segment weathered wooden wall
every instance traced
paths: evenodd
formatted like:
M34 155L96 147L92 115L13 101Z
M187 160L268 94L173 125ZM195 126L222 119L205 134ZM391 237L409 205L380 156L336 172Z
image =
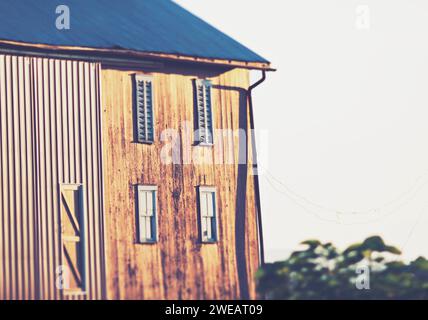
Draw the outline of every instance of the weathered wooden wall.
M0 299L93 299L102 297L103 274L102 211L102 188L101 163L99 65L90 63L61 60L0 55L0 237ZM83 294L65 296L56 288L57 269L61 264L60 207L60 183L81 183L84 187L84 206L86 222L86 247L87 291Z
M239 158L245 158L245 154L238 148L238 136L215 140L215 146L224 145L219 154L232 159L231 164L165 164L161 162L162 143L159 136L165 129L177 129L181 138L181 161L185 156L186 144L197 157L218 158L212 147L192 146L193 134L185 136L185 121L193 131L193 91L192 80L196 77L209 77L213 82L213 107L215 128L231 129L248 128L248 113L246 93L249 84L248 71L240 69L228 71L199 71L168 69L144 73L154 75L155 144L151 145L134 143L133 134L133 114L132 75L137 72L104 68L102 73L103 103L103 155L105 186L105 203L107 250L107 291L109 299L223 299L255 297L254 275L258 265L258 249L253 180L246 165L238 165ZM135 184L149 184L158 186L158 227L159 241L155 244L137 244L135 216ZM199 239L196 192L197 185L217 186L219 225L219 242L214 244L200 244Z

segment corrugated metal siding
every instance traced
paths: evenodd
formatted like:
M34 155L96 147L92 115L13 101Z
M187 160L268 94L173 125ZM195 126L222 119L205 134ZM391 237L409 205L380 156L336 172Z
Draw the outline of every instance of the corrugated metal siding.
M103 210L101 164L99 64L72 61L0 55L0 130L1 134L0 177L0 299L97 299L103 296L102 291L104 271L102 266L103 252L102 214ZM61 265L62 257L60 227L60 183L81 183L84 187L84 209L85 215L87 287L84 294L65 296L56 288L57 268Z

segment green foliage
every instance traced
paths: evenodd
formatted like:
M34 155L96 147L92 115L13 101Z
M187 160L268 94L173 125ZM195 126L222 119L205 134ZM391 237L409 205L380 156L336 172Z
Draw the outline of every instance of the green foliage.
M330 243L323 244L316 240L309 240L301 243L307 246L306 250L293 252L287 260L267 264L257 272L257 289L260 297L270 299L428 299L428 261L422 256L407 264L396 259L401 253L399 249L385 244L382 238L378 236L368 238L361 243L353 244L343 251L339 251ZM369 289L357 289L356 282L361 282L357 269L364 265L369 271Z

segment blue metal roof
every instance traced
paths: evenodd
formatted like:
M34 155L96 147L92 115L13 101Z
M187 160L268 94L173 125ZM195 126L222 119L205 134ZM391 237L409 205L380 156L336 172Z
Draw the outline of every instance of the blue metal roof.
M13 0L0 0L0 39L36 44L86 47L108 49L125 49L143 52L177 54L196 57L235 60L250 62L269 62L238 42L226 35L173 2L168 0ZM57 5L66 4L70 9L71 30L59 30L54 26L58 15L55 12Z

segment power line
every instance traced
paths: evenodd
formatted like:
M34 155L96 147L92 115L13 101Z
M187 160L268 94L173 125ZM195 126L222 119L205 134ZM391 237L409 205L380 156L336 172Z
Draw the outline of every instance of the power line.
M282 192L278 189L272 183L267 177L262 175L262 177L266 179L266 181L270 184L273 189L279 193L286 195L290 200L306 212L315 217L326 222L335 222L335 220L326 219L320 216L319 214L315 213L303 206L293 198Z
M339 212L334 212L336 215L336 220L332 219L328 219L323 217L319 214L310 210L306 207L300 203L292 196L291 197L289 193L279 190L269 178L270 177L262 175L273 189L277 192L284 195L295 204L309 214L324 222L339 224L347 226L372 224L371 223L377 222L395 214L398 210L412 201L423 187L425 187L428 183L427 181L417 188L411 188L415 189L412 196L404 202L399 205L395 206L395 208L388 213L381 216L375 219L372 219L362 222L344 223L341 219L343 215L339 214ZM403 252L407 246L422 218L424 213L427 208L426 209L426 205L420 212L416 220L410 229L407 236L405 241L401 244L401 251ZM274 180L278 181L269 171L268 173ZM287 187L281 183L280 184L285 188ZM411 189L405 192L408 194ZM324 209L324 206L317 206ZM421 180L422 176L417 179ZM290 191L290 188L285 189ZM312 200L308 202L313 203ZM387 203L394 203L391 201ZM359 214L353 214L354 216Z
M271 173L267 170L264 170L269 176L279 184L290 194L311 206L316 208L320 210L330 212L336 215L350 215L354 216L359 215L373 215L377 214L396 203L402 201L406 204L410 202L428 183L428 178L422 185L419 181L428 174L421 175L411 187L401 194L394 199L386 203L382 206L378 207L368 210L361 211L357 210L351 211L331 208L320 204L305 197L296 192L284 183L278 179ZM406 201L406 196L409 196L409 199ZM402 207L399 204L395 207ZM396 210L394 208L390 210Z
M428 181L424 183L421 187L416 189L411 197L406 201L397 206L389 211L389 213L383 215L375 219L371 219L366 221L349 223L343 223L341 220L341 216L344 215L342 212L329 209L332 213L336 215L336 220L327 219L309 209L299 202L292 196L290 196L289 188L287 188L285 192L278 189L267 176L262 175L275 191L284 195L292 201L306 212L314 216L323 221L328 222L333 222L338 224L347 225L359 225L368 224L379 221L390 216L395 213L401 208L410 202L414 198L421 188L428 184ZM325 211L326 207L322 206L318 206L316 207L321 208ZM353 213L352 216L358 216L358 213ZM310 202L311 204L314 202Z
M403 243L401 247L403 252L405 248L406 248L409 241L410 240L423 216L423 215L426 211L426 206L424 206L424 207L420 212L415 222L411 228L406 239Z

